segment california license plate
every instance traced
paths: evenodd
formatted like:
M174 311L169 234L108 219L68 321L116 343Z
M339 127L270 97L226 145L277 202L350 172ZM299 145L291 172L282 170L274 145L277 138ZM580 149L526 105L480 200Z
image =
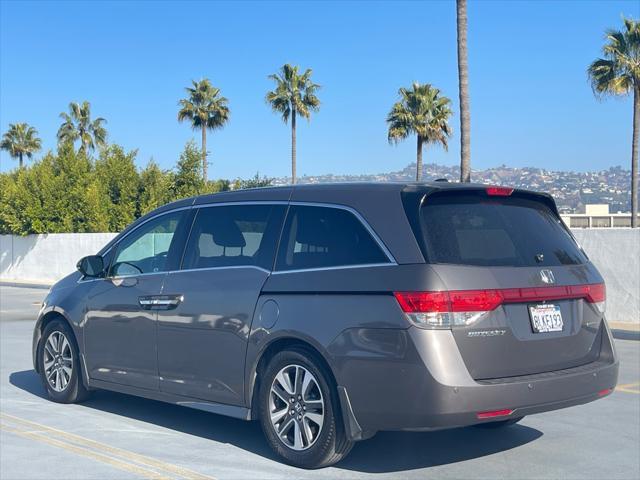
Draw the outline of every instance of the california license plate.
M529 305L529 311L533 333L543 333L559 331L563 331L563 321L560 307L558 305L548 304L541 304L537 305Z

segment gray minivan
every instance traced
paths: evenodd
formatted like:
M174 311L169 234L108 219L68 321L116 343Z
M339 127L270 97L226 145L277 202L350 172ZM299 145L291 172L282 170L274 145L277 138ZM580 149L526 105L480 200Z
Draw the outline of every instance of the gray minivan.
M314 469L337 462L347 454L354 443L384 430L427 430L474 425L493 428L513 424L527 415L589 402L610 394L617 383L618 364L610 331L605 321L605 287L602 278L563 223L550 195L502 187L437 182L402 184L336 184L264 188L193 197L161 207L134 222L95 255L80 259L77 271L55 284L45 299L34 330L33 360L51 399L62 403L82 401L93 389L106 389L168 402L261 423L268 443L285 462Z

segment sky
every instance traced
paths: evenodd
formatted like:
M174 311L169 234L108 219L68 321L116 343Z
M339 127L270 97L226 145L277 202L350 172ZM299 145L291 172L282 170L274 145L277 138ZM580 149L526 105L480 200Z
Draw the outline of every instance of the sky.
M425 162L452 165L459 163L459 119L455 1L368 2L170 2L24 2L0 0L0 131L5 133L9 123L26 122L38 129L44 150L55 149L59 117L71 101L90 101L93 115L106 118L110 141L138 151L137 162L142 168L152 157L163 169L173 168L186 142L201 135L177 120L178 102L192 79L209 78L229 100L231 119L225 128L208 134L210 178L246 178L257 173L276 178L290 174L290 130L265 102L265 94L273 85L267 77L286 62L313 69L313 80L320 85L321 110L309 121L298 121L298 175L375 173L399 170L415 160L415 138L395 146L387 143L386 115L398 97L398 89L415 81L433 84L453 101L452 134L448 151L432 145L424 153ZM501 165L583 171L630 165L632 114L632 98L598 100L592 94L585 71L590 62L600 55L605 29L622 27L621 14L640 18L640 1L510 1L468 0L472 167L480 169ZM6 171L17 164L4 151L0 153L0 170Z

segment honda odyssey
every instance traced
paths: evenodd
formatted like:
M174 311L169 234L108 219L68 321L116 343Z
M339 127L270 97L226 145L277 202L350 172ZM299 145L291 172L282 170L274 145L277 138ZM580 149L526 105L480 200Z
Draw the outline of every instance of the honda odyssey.
M605 320L605 286L601 276L561 220L550 195L503 187L434 182L417 184L335 184L263 188L200 196L171 203L138 219L96 254L80 259L77 271L54 285L44 301L33 334L33 361L51 400L64 403L83 401L92 390L105 389L167 402L261 423L267 442L285 462L309 469L335 464L348 453L354 443L386 430L430 430L474 425L495 428L516 423L525 416L593 401L611 393L617 382L618 364L611 335Z

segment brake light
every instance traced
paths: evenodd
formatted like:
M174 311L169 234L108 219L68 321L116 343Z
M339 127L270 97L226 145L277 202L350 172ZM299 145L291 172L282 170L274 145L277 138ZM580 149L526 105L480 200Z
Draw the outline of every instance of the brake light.
M501 410L490 411L484 412L480 412L476 414L477 418L480 419L494 418L497 417L508 416L512 414L514 410L508 409L503 409Z
M470 325L476 322L487 313L494 310L502 304L513 303L536 302L570 299L582 299L595 305L600 311L604 312L606 296L605 284L588 284L586 285L556 286L498 289L410 292L394 292L394 296L403 311L413 323L419 326L434 328L449 328L455 325Z
M613 389L612 388L609 388L601 390L598 392L598 396L601 397L608 395L611 393L612 393Z
M509 196L513 193L514 189L515 188L504 187L494 186L490 186L492 187L487 187L486 190L487 195L494 196Z

